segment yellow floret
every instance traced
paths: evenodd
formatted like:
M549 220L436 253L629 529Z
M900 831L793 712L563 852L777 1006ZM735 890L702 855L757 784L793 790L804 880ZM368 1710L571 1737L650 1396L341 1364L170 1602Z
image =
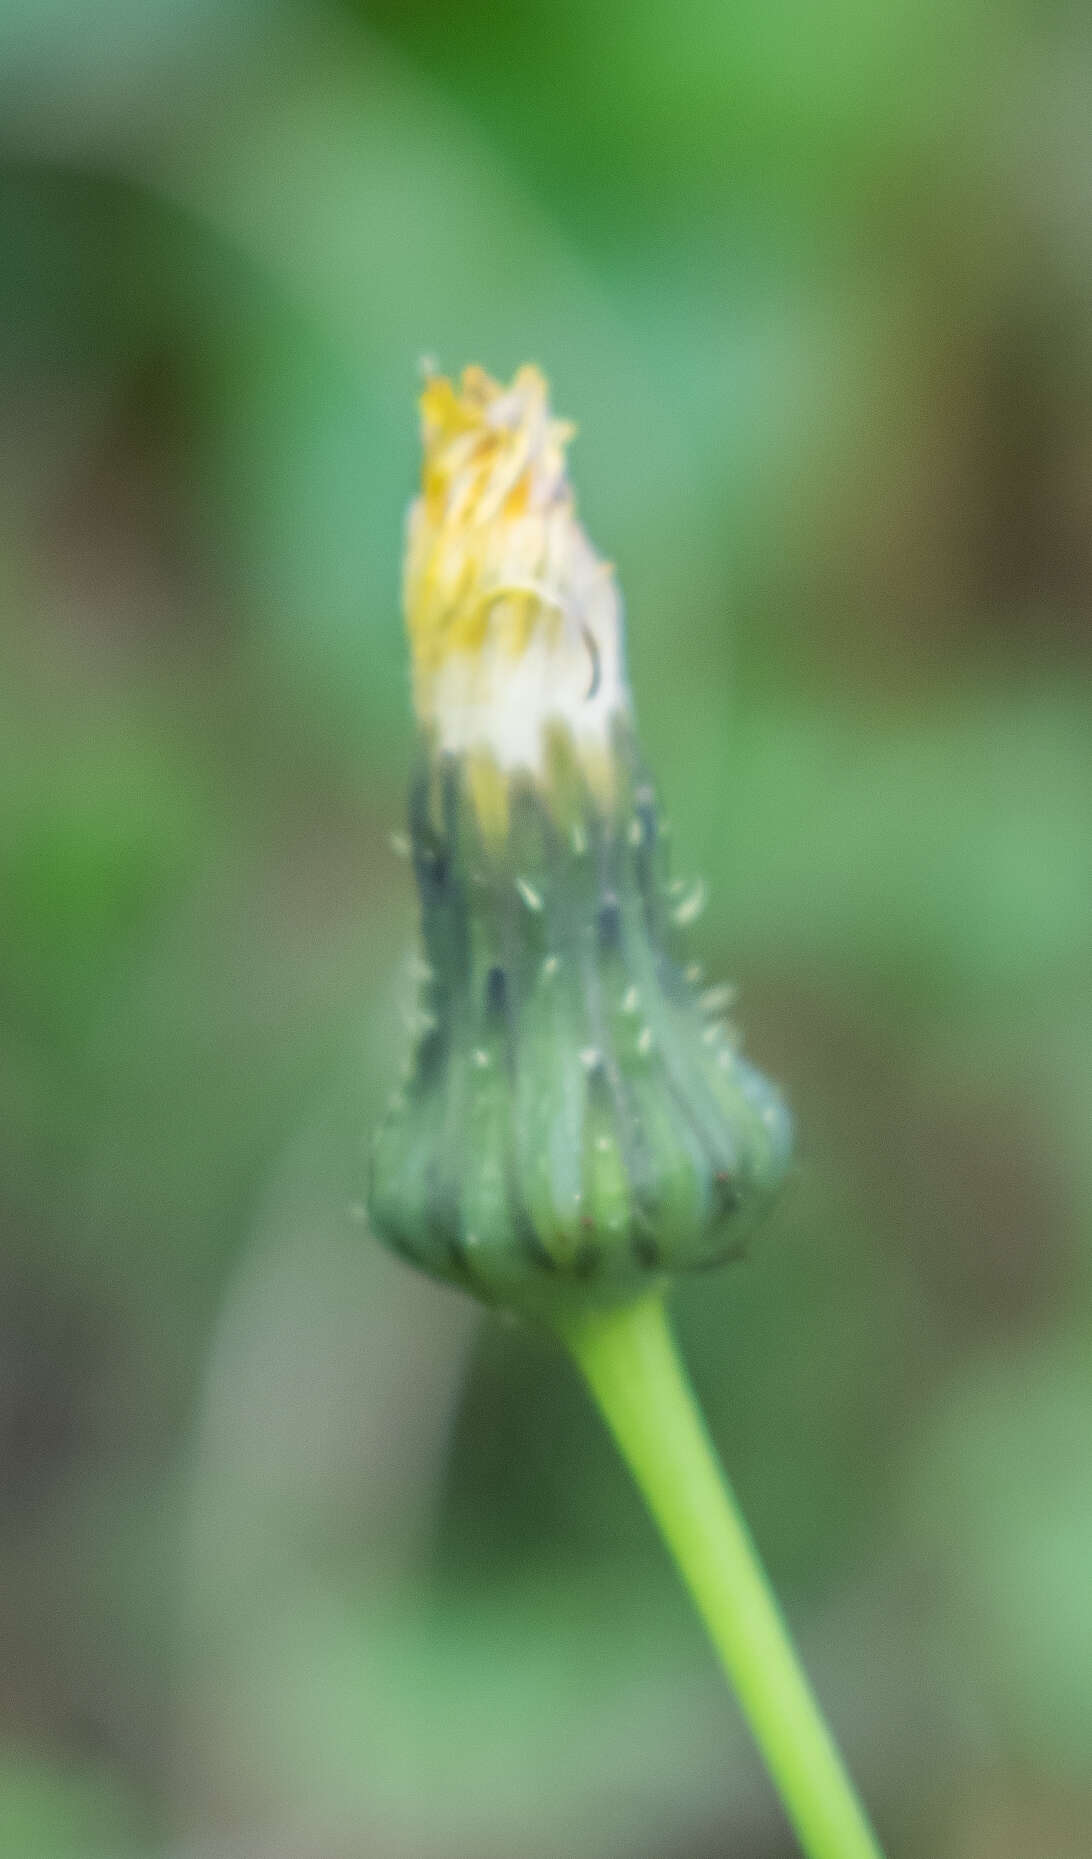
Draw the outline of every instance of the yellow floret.
M465 369L459 390L447 377L432 377L421 396L423 447L422 492L411 513L405 580L406 611L418 679L424 681L453 650L480 650L491 627L501 618L506 641L515 652L521 650L534 620L531 609L549 603L550 589L543 582L565 524L573 521L571 492L566 481L564 448L574 428L549 416L546 381L535 367L525 366L506 391L478 366Z
M492 763L502 775L517 767L541 770L544 733L557 723L569 729L578 750L601 756L612 716L627 704L621 653L621 608L610 565L598 556L577 520L564 454L575 428L551 414L545 378L535 366L522 366L507 387L472 365L458 383L432 376L421 395L423 462L421 491L409 511L404 582L405 611L413 658L414 699L419 718L439 749Z

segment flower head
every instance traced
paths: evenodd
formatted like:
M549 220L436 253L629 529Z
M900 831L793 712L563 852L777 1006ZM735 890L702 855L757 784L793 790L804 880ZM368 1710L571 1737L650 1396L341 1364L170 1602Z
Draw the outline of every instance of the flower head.
M542 374L525 366L505 389L476 367L465 370L459 387L435 377L423 393L423 484L408 517L404 594L423 756L410 805L425 954L419 1032L406 1083L396 1094L374 1144L371 1203L376 1230L410 1260L493 1301L531 1308L569 1299L630 1297L655 1277L730 1257L783 1178L791 1139L787 1114L776 1091L743 1059L725 1015L729 990L702 988L686 947L702 893L672 881L654 791L640 760L623 666L621 604L613 573L580 528L564 461L571 428L551 415Z
M476 366L465 369L459 387L443 376L429 379L421 399L424 458L421 489L408 514L404 591L418 717L438 753L471 754L481 772L477 783L487 816L495 812L504 779L520 768L540 777L546 769L550 731L560 725L595 779L609 785L611 725L630 711L623 664L621 603L612 566L598 555L579 523L566 466L566 448L576 429L551 414L545 380L537 368L525 365L505 388Z

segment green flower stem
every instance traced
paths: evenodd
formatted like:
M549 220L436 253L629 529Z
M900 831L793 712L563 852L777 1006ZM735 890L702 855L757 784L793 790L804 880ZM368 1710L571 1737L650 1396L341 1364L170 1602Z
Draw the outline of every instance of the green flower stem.
M808 1859L881 1859L880 1850L802 1670L736 1501L720 1466L673 1338L661 1296L622 1307L571 1312L554 1324L582 1372L693 1597L729 1679L735 1689Z

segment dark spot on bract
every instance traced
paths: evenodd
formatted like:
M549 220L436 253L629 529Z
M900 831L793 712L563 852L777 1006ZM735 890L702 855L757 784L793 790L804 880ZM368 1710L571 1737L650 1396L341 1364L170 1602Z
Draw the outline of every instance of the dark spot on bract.
M620 903L616 895L609 892L599 907L597 915L597 933L601 948L612 950L620 945L622 920Z
M485 987L485 1006L487 1014L498 1015L505 1013L508 999L508 983L504 968L495 964L487 973Z
M732 1175L724 1170L719 1170L714 1174L713 1181L714 1191L718 1212L725 1214L735 1212L740 1206L740 1195L738 1187Z

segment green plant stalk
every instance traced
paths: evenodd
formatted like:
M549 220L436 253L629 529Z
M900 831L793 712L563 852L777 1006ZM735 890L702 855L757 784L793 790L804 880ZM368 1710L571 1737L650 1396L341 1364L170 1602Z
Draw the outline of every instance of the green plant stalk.
M730 1486L723 1473L671 1332L661 1295L630 1305L568 1312L554 1324L584 1376L689 1589L727 1675L736 1692L808 1859L882 1859L879 1847L805 1677Z

